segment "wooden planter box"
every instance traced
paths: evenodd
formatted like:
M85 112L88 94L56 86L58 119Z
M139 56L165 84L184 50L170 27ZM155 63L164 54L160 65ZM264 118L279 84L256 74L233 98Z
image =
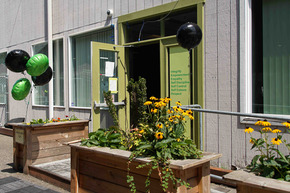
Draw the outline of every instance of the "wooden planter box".
M108 192L121 193L130 192L129 184L127 182L128 157L130 156L130 152L121 150L98 147L92 147L80 146L80 144L71 144L71 193L82 192ZM204 157L200 159L172 160L170 166L173 170L176 177L186 181L190 184L191 188L187 189L183 186L179 186L176 191L170 186L170 192L185 192L192 193L199 192L210 193L210 160L216 159L222 156L220 154L208 153L204 153ZM139 158L130 163L130 174L134 176L137 192L145 192L145 181L147 177L148 167L138 169L135 167L142 163L150 162L150 160L145 158L139 159ZM154 170L151 176L150 193L163 192L160 183L160 179L157 170Z
M223 176L225 180L233 182L235 182L237 187L237 193L285 193L289 193L290 191L290 182L287 182L274 179L257 176L252 173L249 173L241 170L239 171L235 171Z
M12 124L13 128L13 155L14 169L18 171L22 169L24 174L29 174L29 166L58 160L70 158L70 147L64 143L75 140L88 137L88 120L78 120L76 121L58 122L46 124L37 124L29 125L16 123Z

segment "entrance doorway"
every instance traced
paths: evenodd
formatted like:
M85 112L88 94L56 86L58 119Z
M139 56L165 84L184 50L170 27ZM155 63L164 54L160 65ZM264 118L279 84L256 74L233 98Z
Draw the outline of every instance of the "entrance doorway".
M160 98L160 47L159 43L155 43L157 44L143 45L136 47L130 48L129 53L130 78L132 78L135 80L139 80L139 76L146 79L147 93L147 97L156 96L154 97Z

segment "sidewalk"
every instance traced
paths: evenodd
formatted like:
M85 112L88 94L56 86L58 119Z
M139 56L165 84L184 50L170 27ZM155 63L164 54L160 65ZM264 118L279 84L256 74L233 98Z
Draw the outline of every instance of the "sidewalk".
M23 192L28 193L54 193L58 192L63 193L68 193L68 191L62 189L52 185L28 175L22 174L24 173L16 172L13 168L13 138L5 135L0 134L0 189L0 193L8 192L11 193L19 193Z

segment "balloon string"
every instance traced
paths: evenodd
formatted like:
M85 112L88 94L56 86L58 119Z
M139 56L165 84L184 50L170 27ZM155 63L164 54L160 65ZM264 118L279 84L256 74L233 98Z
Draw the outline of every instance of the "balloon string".
M28 102L27 102L25 97L25 100L24 100L26 104L26 111L24 123L25 121L26 123L28 111L29 102L31 98L33 89L35 88L33 86L30 92Z

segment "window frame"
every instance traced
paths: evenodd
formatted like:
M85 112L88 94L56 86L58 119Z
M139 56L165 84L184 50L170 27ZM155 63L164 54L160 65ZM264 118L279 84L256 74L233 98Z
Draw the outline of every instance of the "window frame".
M242 113L253 114L257 114L283 118L290 118L290 115L275 114L253 113L252 108L252 99L253 95L252 90L253 86L252 85L253 82L252 77L252 65L253 67L252 58L252 51L253 53L252 46L252 0L240 0L240 110ZM247 117L240 117L240 123L251 123L251 121L247 121Z
M64 87L64 91L63 106L55 105L53 103L53 107L60 108L65 108L66 102L65 92L66 88L65 83L66 77L65 68L66 70L65 62L66 58L65 51L65 38L63 37L59 37L52 39L53 43L55 40L60 40L60 38L63 42L63 50L62 48L63 54L63 71ZM31 98L32 102L32 106L35 107L47 107L50 105L41 105L35 104L35 102L34 98L35 90L36 89L32 88L32 96ZM34 46L41 44L48 44L48 42L46 41L40 41L31 45L31 51L32 55L31 56L35 55ZM53 76L52 79L53 81ZM54 76L54 73L53 74ZM32 86L33 88L33 85Z
M114 22L110 25L106 26L100 26L93 29L91 29L83 31L70 34L68 38L68 69L68 93L69 91L68 98L68 105L70 109L91 109L92 104L88 107L73 106L71 105L72 99L72 87L71 82L72 74L71 76L72 65L73 61L72 60L73 53L72 55L73 38L76 36L88 33L91 33L99 31L106 30L107 28L111 28L112 24L114 26L113 31L115 37L114 42L115 45L117 41L118 43L117 29L116 24L118 24ZM91 83L92 81L92 61L90 61L91 77ZM92 86L92 82L91 85L91 104L92 102L92 91L93 93ZM92 52L91 54L92 57ZM92 51L92 49L90 50Z
M0 100L0 105L4 107L5 108L6 103L7 105L8 99L8 69L6 69L6 74L5 75L1 75L0 73L0 76L4 77L2 76L6 77L6 95L5 98L6 96L5 101L3 104ZM7 54L7 50L1 51L0 49L0 55L3 54L6 56ZM5 57L4 59L4 65L5 63Z

